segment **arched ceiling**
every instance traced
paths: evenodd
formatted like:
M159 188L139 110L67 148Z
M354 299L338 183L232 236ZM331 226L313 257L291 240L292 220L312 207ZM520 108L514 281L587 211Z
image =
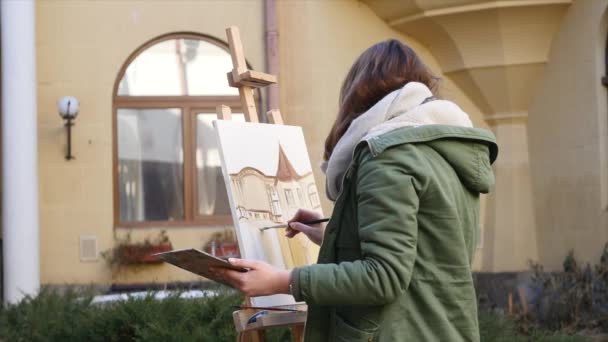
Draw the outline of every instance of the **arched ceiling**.
M437 59L445 76L450 78L464 90L486 115L488 120L505 116L519 115L526 112L537 85L543 74L553 36L558 31L560 22L573 0L506 0L500 1L478 0L362 0L391 27L417 40L426 46Z

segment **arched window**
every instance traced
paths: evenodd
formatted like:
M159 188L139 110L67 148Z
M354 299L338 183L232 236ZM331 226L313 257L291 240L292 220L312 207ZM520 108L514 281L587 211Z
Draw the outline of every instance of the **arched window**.
M230 211L212 124L216 118L215 109L218 104L228 104L237 114L232 119L244 121L237 89L229 86L225 74L232 69L231 57L225 44L207 37L191 34L174 34L158 38L146 44L133 53L122 68L116 81L114 97L114 211L115 225L123 227L146 226L196 225L231 224Z

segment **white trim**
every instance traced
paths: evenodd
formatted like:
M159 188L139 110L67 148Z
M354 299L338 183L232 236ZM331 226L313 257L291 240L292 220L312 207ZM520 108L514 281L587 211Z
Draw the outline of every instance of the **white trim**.
M531 60L524 62L515 62L509 63L508 61L503 64L490 64L470 66L465 66L453 69L443 71L443 75L448 76L452 74L482 70L495 69L516 67L537 66L544 66L547 64L547 60Z
M507 122L515 122L513 121L526 122L527 124L528 116L528 112L516 112L514 113L499 113L492 115L488 115L484 116L484 120L490 125L496 125L500 123Z
M465 5L434 9L413 14L389 21L388 25L392 27L397 26L421 19L442 16L458 14L462 13L498 9L520 7L540 6L553 5L570 5L573 0L503 0L501 1L496 1Z
M28 295L37 295L40 284L38 186L37 115L37 95L35 35L35 4L33 0L0 1L2 60L2 212L3 235L4 299L7 303L17 303ZM59 115L57 124L61 125Z

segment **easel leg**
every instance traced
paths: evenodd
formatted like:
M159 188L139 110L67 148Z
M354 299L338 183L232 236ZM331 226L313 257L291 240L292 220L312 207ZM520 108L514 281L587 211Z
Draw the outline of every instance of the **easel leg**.
M261 330L252 330L254 331L249 331L239 332L237 335L237 342L263 342L266 340L265 336L265 332Z
M254 337L252 338L253 342L262 342L266 341L265 333L266 332L262 330L258 330L253 332Z
M304 340L304 325L300 324L291 327L292 340L295 342L303 342Z

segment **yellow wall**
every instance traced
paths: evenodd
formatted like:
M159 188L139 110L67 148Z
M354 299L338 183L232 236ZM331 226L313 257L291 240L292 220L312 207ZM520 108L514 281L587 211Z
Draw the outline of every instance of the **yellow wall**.
M113 243L112 136L112 92L117 73L130 54L144 43L155 37L172 32L185 31L201 33L225 40L225 28L231 25L239 25L247 58L255 69L262 70L264 66L263 5L262 0L220 1L106 1L55 0L37 2L37 38L38 76L40 209L41 251L41 283L108 283L112 280L110 271L102 260L95 262L81 262L79 258L79 235L97 235L100 250L109 249ZM81 109L73 131L73 153L77 159L69 162L64 159L66 135L56 109L56 101L64 95L73 95L81 101ZM176 268L163 265L144 269L134 274L124 274L114 280L134 282L188 280L197 278ZM201 247L215 229L203 228L169 228L168 234L175 248ZM135 240L157 235L158 229L135 230L132 235ZM124 234L126 230L118 229L117 234Z
M287 124L303 126L312 165L319 165L322 160L325 138L335 118L338 108L339 91L342 81L355 59L367 48L375 43L392 38L399 39L411 46L434 71L441 76L438 63L425 47L414 40L393 30L363 3L349 0L317 1L284 0L278 2L280 72L279 81L281 112ZM440 96L454 101L470 114L475 125L487 128L480 110L464 94L456 85L447 78L443 78ZM325 178L319 168L314 168L315 177L322 195L323 209L327 216L331 213L331 204L324 195L324 186ZM476 257L475 267L479 268L479 261Z
M534 207L536 214L540 262L551 270L559 269L569 249L574 249L576 257L585 262L598 263L603 246L608 240L608 154L608 116L606 88L601 84L601 77L606 74L604 62L607 32L606 1L600 0L573 1L554 39L542 84L529 110L528 129L533 187L535 198Z
M232 24L240 27L246 56L255 70L264 70L264 24L262 0L201 1L109 1L54 0L37 2L38 103L41 246L41 283L96 283L195 280L195 276L170 266L155 266L113 276L104 261L81 262L79 258L79 235L93 235L97 236L100 252L113 246L113 233L122 236L128 231L113 228L112 149L112 91L119 70L130 54L145 42L167 33L184 31L201 33L225 40L224 29ZM313 166L320 164L324 139L335 117L339 88L345 74L358 55L372 44L390 38L397 38L411 45L435 72L441 76L439 64L426 48L414 40L391 29L363 3L350 0L320 1L297 1L286 0L277 2L279 26L280 68L279 82L281 110L287 124L303 125ZM64 159L66 135L54 103L65 94L75 96L81 100L81 111L73 131L73 152L77 159L69 162ZM223 228L184 228L167 229L174 248L202 247L212 233ZM453 100L469 112L476 126L486 127L480 109L449 79L444 77L440 96ZM324 176L315 167L315 176L320 189L325 213L331 214L331 205L323 195ZM134 241L156 236L161 229L135 229L132 233Z

